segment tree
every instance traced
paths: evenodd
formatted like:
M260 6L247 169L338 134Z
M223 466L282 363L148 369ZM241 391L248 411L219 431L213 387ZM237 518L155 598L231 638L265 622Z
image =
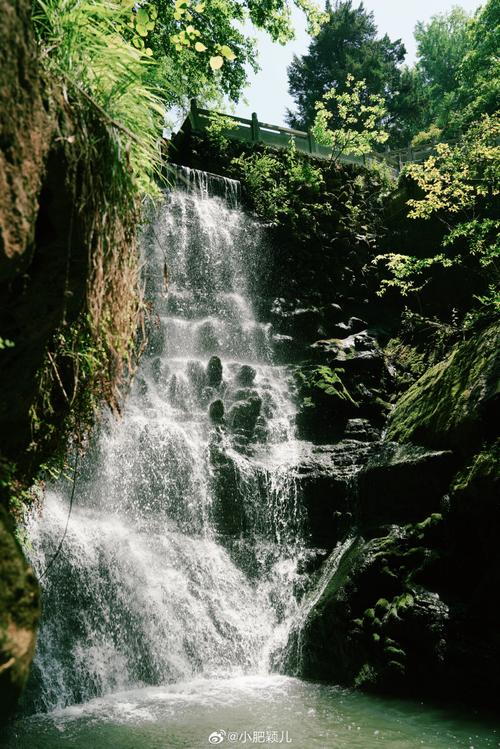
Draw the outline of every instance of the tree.
M346 82L346 89L342 94L335 88L325 93L320 101L316 103L316 117L311 131L318 143L332 148L332 161L335 162L343 154L360 156L372 152L374 144L383 144L389 136L380 125L386 112L383 97L376 95L367 95L365 81L355 81L353 77L349 75ZM332 122L339 122L340 126L332 127Z
M296 103L297 111L288 113L288 122L293 126L306 129L312 125L316 115L315 104L333 87L340 94L345 91L348 74L366 82L366 96L382 95L386 101L390 122L394 100L398 93L401 75L399 67L405 56L405 49L400 40L391 41L387 35L377 40L377 30L372 13L366 11L362 3L355 9L351 0L340 0L333 6L326 4L331 17L322 27L317 37L312 40L307 54L299 58L295 56L288 70L289 90Z
M410 218L427 220L434 217L440 220L446 228L440 251L426 257L389 253L376 259L386 261L391 276L382 283L382 288L397 287L403 295L422 290L432 278L436 267L446 270L461 267L480 291L476 297L486 311L500 311L500 218L498 206L500 191L500 115L485 114L469 128L455 145L441 143L436 146L436 151L422 164L410 164L405 172L419 187L419 196L408 201Z
M428 93L428 101L425 126L433 122L440 126L446 125L452 112L456 109L456 95L460 78L460 67L469 47L469 36L468 32L469 16L464 10L454 6L450 12L433 16L428 24L418 22L415 31L415 38L418 44L417 51L418 60L416 70L421 76Z
M168 105L184 106L189 99L196 96L207 102L219 101L224 95L236 103L247 81L248 69L258 70L257 53L254 42L242 27L248 21L257 28L267 31L273 40L279 43L285 43L294 37L287 0L173 0L148 0L157 9L157 21L145 40L152 49L159 66L156 77L161 83ZM310 34L317 33L326 16L311 0L293 0L305 12Z
M459 69L459 85L457 93L456 102L459 115L455 120L455 126L463 128L484 114L492 114L498 110L500 98L500 57L498 52L500 48L500 0L488 0L484 7L478 11L468 26L468 34L467 49Z

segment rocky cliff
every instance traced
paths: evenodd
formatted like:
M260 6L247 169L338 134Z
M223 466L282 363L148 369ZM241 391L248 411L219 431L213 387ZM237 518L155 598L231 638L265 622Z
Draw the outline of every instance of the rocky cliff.
M8 711L14 703L27 677L34 646L39 608L37 585L14 536L15 527L34 499L29 490L34 481L43 482L47 473L63 469L68 442L80 442L103 401L116 409L130 369L141 304L138 289L138 260L135 237L137 218L136 198L128 187L126 173L117 185L116 177L123 165L116 165L114 143L110 127L95 107L55 78L41 63L31 21L31 4L26 0L1 3L3 19L0 35L0 263L0 711Z

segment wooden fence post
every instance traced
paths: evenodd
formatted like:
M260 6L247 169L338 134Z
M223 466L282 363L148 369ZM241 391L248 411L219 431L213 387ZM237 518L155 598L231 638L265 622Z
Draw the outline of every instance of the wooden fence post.
M251 117L251 121L252 121L251 125L252 141L255 142L260 142L260 128L257 114L254 112Z
M313 135L309 130L308 132L308 136L309 152L312 154L316 153L316 143L315 139Z
M193 98L190 103L190 112L189 116L193 130L196 131L199 129L199 119L197 99Z

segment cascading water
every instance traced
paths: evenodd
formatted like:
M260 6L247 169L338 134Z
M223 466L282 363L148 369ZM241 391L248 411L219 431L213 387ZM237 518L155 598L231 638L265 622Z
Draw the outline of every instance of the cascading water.
M146 293L153 307L150 341L122 419L106 422L84 460L77 482L75 501L63 549L46 577L42 576L63 534L68 511L68 490L49 490L42 515L30 521L31 558L44 587L44 615L39 638L33 690L36 707L45 709L70 704L136 685L174 682L200 674L211 676L223 673L267 672L273 651L285 642L288 623L296 606L294 591L298 585L297 561L301 553L300 514L290 467L299 449L294 437L294 406L286 368L273 365L269 326L256 320L253 308L252 270L265 251L259 226L237 208L238 183L182 168L177 179L185 185L169 191L152 220L146 236Z
M299 572L310 560L303 537L300 501L293 476L307 446L294 438L295 408L287 369L273 364L270 327L257 319L259 280L268 250L260 227L237 208L237 183L182 168L176 175L181 186L168 192L152 218L145 236L146 287L152 309L151 336L122 419L104 421L79 464L73 507L65 536L72 486L56 486L47 493L42 512L30 520L28 553L43 587L44 611L34 667L22 714L7 731L7 749L110 749L196 749L213 744L291 744L298 749L455 748L499 746L496 727L418 704L387 700L271 673L286 649L300 664L302 624L356 540L349 537L332 552L312 590Z

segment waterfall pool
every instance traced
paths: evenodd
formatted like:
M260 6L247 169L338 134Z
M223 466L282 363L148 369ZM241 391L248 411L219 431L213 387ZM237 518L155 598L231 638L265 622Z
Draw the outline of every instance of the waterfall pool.
M192 680L163 687L136 689L95 699L83 704L25 718L14 724L7 738L6 749L57 749L65 747L79 749L195 749L212 746L282 745L302 749L431 749L483 749L500 746L500 724L452 709L436 708L424 703L369 696L335 687L316 684L278 675Z

